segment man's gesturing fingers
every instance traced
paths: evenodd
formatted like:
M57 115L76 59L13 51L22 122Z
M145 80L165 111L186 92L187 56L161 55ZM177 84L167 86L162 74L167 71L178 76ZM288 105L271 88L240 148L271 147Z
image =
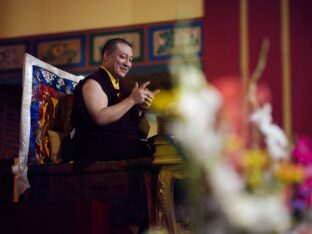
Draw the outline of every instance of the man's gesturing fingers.
M150 84L150 81L147 81L141 85L140 86L139 88L143 90Z
M159 90L155 90L153 93L154 97L155 96L161 91Z

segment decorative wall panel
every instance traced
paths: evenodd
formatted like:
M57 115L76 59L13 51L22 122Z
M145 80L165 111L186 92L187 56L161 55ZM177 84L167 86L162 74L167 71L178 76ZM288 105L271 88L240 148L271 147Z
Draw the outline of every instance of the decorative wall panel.
M110 32L105 32L95 33L90 35L90 44L91 42L90 51L90 65L99 65L101 62L101 51L103 47L107 40L117 37L119 37L125 39L132 44L133 48L133 53L135 62L144 60L143 53L144 42L143 41L143 30L141 29L137 29L133 30L122 31Z
M156 26L149 28L149 59L152 60L168 59L175 53L177 53L183 49L185 49L181 47L184 45L189 45L188 49L193 49L195 53L198 53L198 55L202 55L202 24L199 22L189 24L169 25Z
M16 42L14 43L0 44L0 71L6 70L21 69L23 66L23 57L27 50L27 43L25 42Z
M84 36L75 36L73 37L62 37L48 38L40 39L35 41L36 47L36 53L37 57L46 62L50 64L56 65L76 66L80 66L84 65L85 61L84 51L85 45L85 40Z

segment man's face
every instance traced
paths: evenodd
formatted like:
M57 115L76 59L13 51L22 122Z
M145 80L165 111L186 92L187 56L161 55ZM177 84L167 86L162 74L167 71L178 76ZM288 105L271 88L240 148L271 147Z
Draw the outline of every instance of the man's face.
M119 43L116 46L116 48L112 53L108 55L108 61L107 68L112 74L116 79L124 78L132 66L133 55L132 48L125 44Z

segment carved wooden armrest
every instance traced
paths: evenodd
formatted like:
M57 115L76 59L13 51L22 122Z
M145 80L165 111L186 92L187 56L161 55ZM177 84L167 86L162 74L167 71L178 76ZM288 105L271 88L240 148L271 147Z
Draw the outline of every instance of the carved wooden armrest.
M173 190L174 186L174 179L185 179L185 165L181 164L179 165L170 165L161 167L159 171L158 180L156 212L156 218L157 226L162 228L165 227L169 233L173 234L178 233L176 223L176 219L174 205L174 194Z

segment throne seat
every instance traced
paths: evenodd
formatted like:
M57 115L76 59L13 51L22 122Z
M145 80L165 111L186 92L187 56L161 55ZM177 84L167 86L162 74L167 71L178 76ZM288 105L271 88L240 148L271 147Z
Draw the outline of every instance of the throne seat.
M141 158L128 160L99 162L95 162L83 168L77 168L75 163L62 161L60 153L63 137L69 134L71 129L70 122L70 115L72 104L72 94L76 85L83 77L70 74L40 60L30 55L26 54L25 58L23 84L23 95L22 100L20 142L18 173L16 184L18 196L27 202L81 202L98 201L107 203L111 208L111 216L112 224L121 225L127 225L133 223L153 225L154 221L154 206L153 187L154 169L151 158Z

